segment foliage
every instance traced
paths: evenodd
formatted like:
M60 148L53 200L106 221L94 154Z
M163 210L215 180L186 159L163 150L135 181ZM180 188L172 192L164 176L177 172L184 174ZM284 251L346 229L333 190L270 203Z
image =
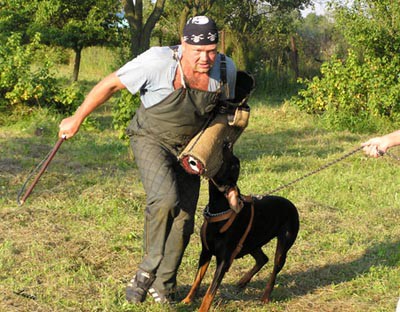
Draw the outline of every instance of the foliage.
M330 62L324 63L321 69L322 77L315 77L310 81L303 80L302 82L307 84L307 88L299 92L300 97L292 101L309 113L323 114L332 126L343 129L347 128L356 131L365 128L372 128L379 125L374 122L367 126L371 121L378 119L390 121L398 120L400 116L400 83L398 71L400 64L400 57L396 56L390 59L386 58L373 58L367 55L364 60L360 61L354 52L350 50L348 58L344 61L334 57Z
M1 7L0 16L0 33L4 36L0 36L0 40L5 38L14 32L23 34L24 42L29 42L29 38L33 36L37 33L41 33L42 43L49 45L72 49L75 53L75 63L73 71L73 82L78 79L81 52L84 47L100 45L105 46L116 45L119 41L121 34L124 30L121 20L121 16L117 14L121 9L120 2L111 0L86 0L82 1L74 0L70 1L52 0L44 0L27 2L19 0L4 1L0 0Z
M400 86L398 70L400 63L398 52L400 47L399 16L399 1L380 1L371 0L367 1L354 1L353 5L336 8L336 26L343 34L351 48L348 51L347 59L333 58L321 67L322 78L316 77L311 81L302 81L306 86L306 90L300 92L301 97L293 101L307 112L322 114L328 125L341 129L345 128L355 131L363 129L375 129L386 121L398 120L400 113Z
M125 137L125 131L137 108L139 107L141 102L138 94L133 95L126 89L121 91L121 96L117 98L117 100L113 107L113 126L115 130L118 130L120 139Z
M0 46L0 110L12 110L15 106L33 106L53 108L62 113L69 113L75 110L75 109L82 99L82 94L78 86L72 85L65 87L59 84L50 71L51 65L48 61L43 60L43 65L36 69L32 68L32 63L35 57L35 52L40 46L40 39L38 35L33 38L32 42L26 45L21 45L21 34L14 34L9 37L7 44Z
M261 86L270 85L268 81L262 79L273 76L283 80L288 76L297 76L297 62L293 62L294 50L291 41L295 33L296 26L295 21L300 20L300 14L299 10L310 1L267 1L247 0L245 1L233 0L226 2L218 0L212 10L225 31L225 50L228 55L232 56L238 68L249 71L255 75L257 80ZM271 93L278 89L262 89L266 93ZM290 70L294 74L289 74ZM282 80L280 84L285 83Z
M335 16L336 24L347 40L357 52L363 55L367 54L376 57L392 57L399 54L400 46L400 2L391 0L355 0L352 6L346 6L338 7Z
M121 21L116 12L121 9L116 1L101 0L69 1L47 0L43 0L37 3L37 9L34 23L30 28L31 32L41 31L43 42L77 50L87 46L117 44L118 23Z
M90 0L80 1L42 0L34 4L36 9L34 20L27 30L28 34L40 32L44 43L72 49L75 53L75 62L73 74L73 81L78 80L81 52L84 47L95 46L108 46L117 45L120 33L123 28L121 23L121 19L117 13L121 10L119 2L110 0Z
M23 37L25 43L27 40L26 31L31 23L33 22L34 11L34 7L26 4L28 3L20 0L0 0L0 44L5 44L9 36L13 33L20 33Z
M339 57L343 57L347 54L348 45L343 36L335 27L335 22L327 16L323 15L317 15L314 13L309 13L306 17L295 21L296 29L296 37L298 40L298 47L299 55L302 77L312 77L318 74L322 63L329 60L334 55Z
M154 39L158 39L158 45L172 45L179 44L184 26L189 18L198 15L207 15L216 20L218 19L210 12L214 4L217 0L170 0L165 3L164 11L161 18L153 32Z
M123 0L122 3L125 15L125 18L130 28L130 41L131 57L134 57L138 55L149 48L152 33L164 10L164 7L166 0L146 1L140 0L135 1Z

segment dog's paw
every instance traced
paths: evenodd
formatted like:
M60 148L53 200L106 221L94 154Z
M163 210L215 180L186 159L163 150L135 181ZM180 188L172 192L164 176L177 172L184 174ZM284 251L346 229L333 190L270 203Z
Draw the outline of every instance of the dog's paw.
M190 304L192 302L192 298L187 297L185 298L180 302L186 304Z

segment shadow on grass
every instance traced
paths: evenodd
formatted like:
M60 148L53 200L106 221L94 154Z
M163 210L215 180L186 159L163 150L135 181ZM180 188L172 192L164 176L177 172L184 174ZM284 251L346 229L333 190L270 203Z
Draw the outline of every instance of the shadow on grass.
M296 297L304 296L322 287L336 285L354 280L356 278L368 274L371 268L376 266L397 267L400 247L400 240L398 241L378 244L369 249L367 249L363 255L354 261L340 263L330 264L320 267L316 267L305 271L292 274L285 274L284 270L278 275L277 280L279 287L274 289L272 293L271 300L277 302L290 300ZM239 294L240 290L233 284L226 284L222 281L219 295L229 300L259 301L268 281L267 279L257 280L257 274L247 287L252 289L251 293ZM204 296L206 289L209 285L203 285L193 305L197 307L201 304L202 296ZM180 291L183 293L189 290L189 285ZM270 272L272 269L272 263L268 267ZM183 308L179 311L188 311ZM208 274L214 274L211 270Z
M400 239L399 241L378 244L366 250L364 254L354 261L332 264L328 264L324 266L311 269L306 271L293 274L282 274L281 278L282 284L282 292L278 291L275 295L276 300L283 300L294 297L303 296L319 288L331 285L336 285L353 280L358 277L369 273L371 268L379 266L384 267L397 267L400 247Z

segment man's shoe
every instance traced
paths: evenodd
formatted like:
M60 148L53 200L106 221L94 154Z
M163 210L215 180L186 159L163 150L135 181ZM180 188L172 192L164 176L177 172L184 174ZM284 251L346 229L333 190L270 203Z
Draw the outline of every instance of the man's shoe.
M156 303L163 304L169 304L174 302L175 293L173 292L167 295L164 293L158 290L153 286L149 288L148 293L152 296Z
M152 284L155 278L153 274L140 270L138 270L132 280L128 284L126 288L126 300L130 303L140 303L145 301L147 292Z

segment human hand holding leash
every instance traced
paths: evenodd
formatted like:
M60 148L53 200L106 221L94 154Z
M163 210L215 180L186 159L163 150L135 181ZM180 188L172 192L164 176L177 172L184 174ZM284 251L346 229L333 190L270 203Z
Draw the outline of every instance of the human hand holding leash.
M398 130L380 137L371 138L371 139L361 144L366 155L376 158L382 156L386 153L388 149L394 146L400 145L400 130Z

